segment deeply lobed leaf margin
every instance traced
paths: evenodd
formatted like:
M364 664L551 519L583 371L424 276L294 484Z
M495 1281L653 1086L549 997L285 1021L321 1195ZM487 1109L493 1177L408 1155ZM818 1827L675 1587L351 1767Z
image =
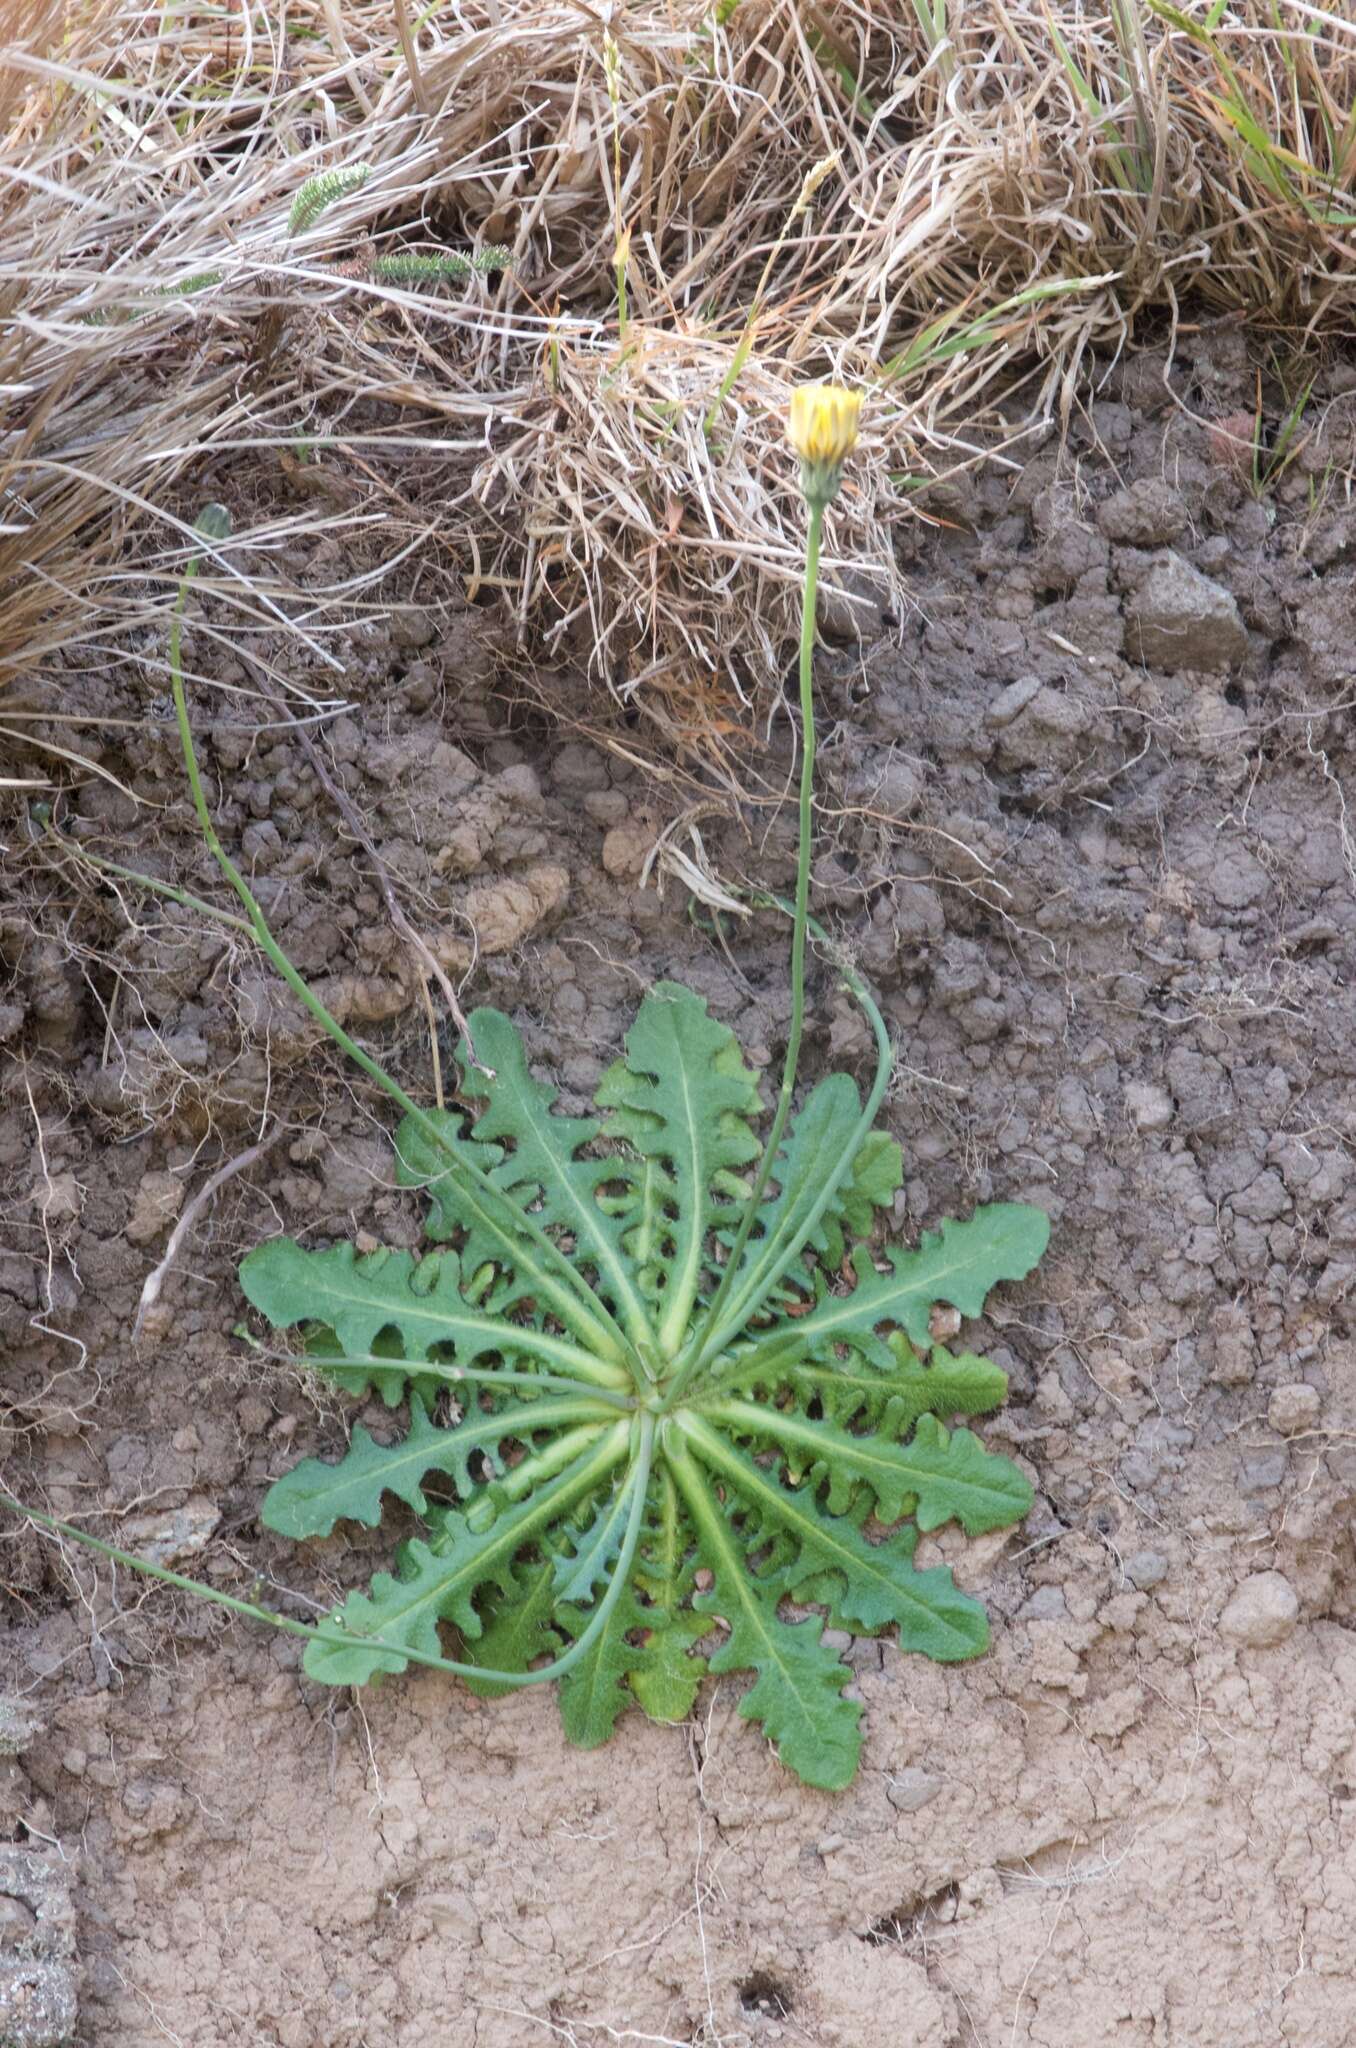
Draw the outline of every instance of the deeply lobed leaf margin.
M493 1010L474 1014L475 1043L495 1075L464 1072L473 1114L444 1113L435 1126L444 1154L408 1121L398 1137L400 1179L427 1191L432 1252L359 1255L345 1244L314 1252L279 1238L248 1255L241 1276L249 1300L278 1328L301 1328L316 1367L350 1392L410 1403L407 1434L381 1444L360 1424L338 1464L309 1459L276 1482L263 1508L267 1525L292 1537L327 1537L343 1519L377 1527L388 1495L426 1525L334 1618L346 1640L310 1645L305 1669L324 1683L359 1683L438 1650L445 1625L457 1630L465 1659L505 1676L469 1682L488 1697L564 1657L558 1695L568 1735L586 1747L605 1740L630 1700L670 1721L690 1713L703 1670L754 1672L740 1712L761 1723L789 1769L826 1789L848 1783L860 1754L860 1706L843 1692L851 1673L822 1641L823 1620L785 1612L786 1601L823 1607L834 1626L868 1634L893 1626L902 1645L946 1662L978 1655L988 1641L983 1609L941 1567L915 1568L916 1537L954 1519L971 1534L1009 1526L1031 1505L1027 1480L953 1419L990 1413L1006 1390L998 1367L930 1342L939 1304L976 1316L996 1283L1025 1277L1046 1247L1048 1219L1021 1204L994 1204L903 1249L863 1241L900 1182L899 1148L880 1132L852 1144L861 1112L857 1090L841 1075L817 1085L789 1130L767 1198L726 1292L747 1322L702 1365L703 1307L720 1288L745 1170L758 1155L759 1089L733 1037L688 990L658 984L597 1091L598 1117L562 1117L552 1088L531 1076L515 1027ZM660 1414L644 1497L635 1497L635 1416ZM625 1584L611 1586L632 1504L642 1518ZM670 1413L663 1398L684 1357L702 1366ZM466 1202L458 1147L479 1174Z

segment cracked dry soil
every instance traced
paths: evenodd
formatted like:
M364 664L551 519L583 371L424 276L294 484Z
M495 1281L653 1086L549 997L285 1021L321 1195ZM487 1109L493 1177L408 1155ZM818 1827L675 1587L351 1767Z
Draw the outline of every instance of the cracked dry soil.
M900 535L916 612L825 647L817 670L826 728L815 902L875 981L905 1063L888 1115L908 1160L896 1225L906 1234L991 1198L1042 1202L1056 1223L1049 1259L974 1335L1012 1374L1012 1402L984 1434L1027 1462L1039 1499L1023 1529L978 1543L935 1545L991 1606L995 1647L977 1664L943 1671L870 1641L849 1650L867 1713L862 1776L839 1797L801 1789L736 1713L738 1687L708 1685L691 1731L626 1720L610 1748L571 1753L541 1692L487 1704L432 1673L351 1698L302 1682L293 1641L266 1637L5 1528L5 1679L37 1717L3 1770L0 1981L66 1970L85 2047L530 2048L552 2041L903 2048L1342 2048L1353 2039L1351 1929L1356 1910L1356 1368L1352 1325L1356 1267L1356 511L1356 375L1321 377L1299 459L1258 501L1217 427L1252 391L1244 340L1224 329L1112 373L1060 449L949 487L944 526ZM351 1415L234 1343L236 1258L270 1231L413 1244L418 1215L392 1183L385 1108L339 1069L247 951L175 908L94 881L12 819L4 921L1 1304L9 1484L242 1592L256 1575L321 1595L369 1570L386 1540L352 1529L300 1553L256 1525L267 1482L304 1452L334 1452ZM643 853L679 806L672 789L515 709L492 613L354 629L345 716L324 741L434 951L460 972L480 938L468 994L515 1013L537 1061L581 1097L615 1049L640 990L661 974L696 985L760 1060L777 1059L787 1019L783 931L761 919L723 952L688 918L683 890L638 887ZM426 1098L432 1090L425 1013L375 886L291 736L225 695L198 711L224 837L247 861L294 958ZM216 893L191 832L151 634L121 665L74 677L60 701L109 718L100 758L142 801L89 780L66 812L72 836ZM718 872L785 879L792 863L789 805L701 823ZM194 1225L137 1342L136 1301L187 1198L264 1130L274 1141ZM864 1054L859 1023L820 969L812 984L811 1067ZM13 1859L39 1857L75 1905L78 1962L39 1926ZM0 2021L35 2048L70 2024L10 2003ZM779 727L761 764L780 791L790 756Z

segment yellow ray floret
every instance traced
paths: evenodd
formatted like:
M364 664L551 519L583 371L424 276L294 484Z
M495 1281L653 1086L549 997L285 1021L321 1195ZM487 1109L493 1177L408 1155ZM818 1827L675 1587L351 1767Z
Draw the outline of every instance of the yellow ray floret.
M856 446L863 396L838 385L818 384L799 387L792 393L788 422L788 440L801 461L803 486L808 497L830 497L836 489L842 467Z

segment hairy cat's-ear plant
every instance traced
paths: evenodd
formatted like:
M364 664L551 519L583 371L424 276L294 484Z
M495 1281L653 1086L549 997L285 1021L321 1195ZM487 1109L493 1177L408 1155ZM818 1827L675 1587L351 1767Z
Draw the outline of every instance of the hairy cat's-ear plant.
M857 439L860 400L832 385L797 392L789 424L809 511L800 683L803 749L792 947L793 1009L781 1081L766 1139L761 1090L733 1035L690 990L663 981L650 990L586 1117L560 1114L508 1018L488 1008L470 1018L479 1065L462 1048L462 1110L425 1111L338 1024L286 957L212 824L194 754L174 623L170 661L180 733L199 824L261 947L318 1023L404 1112L396 1137L398 1178L425 1195L430 1253L308 1248L278 1237L247 1255L240 1272L245 1296L275 1329L299 1332L311 1367L350 1394L407 1406L407 1429L383 1443L358 1424L340 1461L306 1460L273 1484L262 1506L265 1525L292 1538L327 1537L342 1520L376 1526L391 1495L423 1525L382 1572L318 1626L291 1621L113 1550L123 1561L307 1638L304 1668L316 1681L353 1685L418 1663L460 1673L483 1695L557 1679L566 1732L583 1746L605 1741L628 1701L666 1722L688 1715L703 1671L754 1673L740 1712L763 1726L787 1766L818 1787L845 1786L858 1763L860 1706L843 1693L850 1673L824 1638L825 1624L863 1634L894 1626L902 1646L948 1662L975 1656L988 1641L985 1614L940 1565L915 1566L918 1536L953 1520L973 1534L1016 1522L1032 1500L1025 1477L952 1420L993 1410L1007 1391L997 1366L933 1342L936 1305L977 1315L995 1282L1024 1277L1043 1253L1049 1227L1041 1211L1003 1203L942 1226L910 1252L870 1242L902 1179L899 1146L873 1127L893 1063L887 1030L868 989L848 966L839 972L873 1028L877 1067L864 1103L846 1074L820 1079L791 1118L804 1020L814 754L812 667L817 566L824 516ZM444 1655L444 1625L460 1637L461 1659Z

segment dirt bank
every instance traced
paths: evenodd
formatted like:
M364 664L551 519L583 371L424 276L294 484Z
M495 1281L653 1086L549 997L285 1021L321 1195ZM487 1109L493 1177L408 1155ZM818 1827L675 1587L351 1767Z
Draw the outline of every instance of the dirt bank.
M863 1775L838 1797L799 1788L737 1714L734 1683L709 1684L687 1732L629 1719L605 1751L567 1750L549 1697L482 1703L435 1674L350 1698L302 1682L294 1643L251 1632L5 1527L9 1682L42 1722L9 1772L1 1830L56 1871L74 1901L84 2048L593 2045L616 2041L863 2048L1342 2048L1350 2033L1349 1929L1356 1904L1356 1438L1356 814L1355 376L1329 370L1315 389L1298 458L1260 491L1235 442L1255 392L1243 337L1228 328L1185 338L1170 383L1156 357L1129 362L1026 467L957 482L899 542L915 609L825 646L818 667L826 738L815 902L875 982L904 1058L888 1121L906 1149L903 1234L993 1198L1041 1202L1057 1226L1046 1265L974 1335L1012 1374L1013 1401L984 1434L1029 1462L1039 1502L1022 1530L955 1548L960 1578L990 1603L996 1644L979 1664L942 1671L870 1641L852 1651L867 1712ZM263 1578L323 1598L386 1545L351 1529L302 1553L257 1526L265 1485L301 1453L338 1447L353 1412L236 1343L238 1256L272 1231L413 1245L420 1218L393 1182L385 1106L319 1047L246 945L58 854L16 811L9 824L0 1031L11 1055L0 1113L0 1291L10 1484L126 1545L152 1542L234 1591ZM679 886L640 888L642 859L681 801L620 756L565 740L521 701L494 611L433 609L353 631L345 716L317 729L419 926L477 999L513 1012L536 1059L581 1098L614 1051L640 991L662 974L697 986L758 1059L776 1060L788 1017L783 930L763 920L719 947ZM197 693L222 835L247 863L292 956L426 1099L433 1090L425 1009L371 873L292 734L247 696ZM100 760L136 797L91 779L60 814L73 838L217 897L190 823L152 635L72 675L59 703L108 719ZM787 805L700 820L716 873L785 881L793 839ZM195 1220L137 1339L137 1301L176 1220L216 1169L264 1138L267 1149ZM860 1025L821 970L812 989L811 1065L864 1056ZM62 1974L65 1919L18 1901L15 1937ZM251 679L199 631L189 663L228 687ZM792 759L782 724L760 766L779 789Z

